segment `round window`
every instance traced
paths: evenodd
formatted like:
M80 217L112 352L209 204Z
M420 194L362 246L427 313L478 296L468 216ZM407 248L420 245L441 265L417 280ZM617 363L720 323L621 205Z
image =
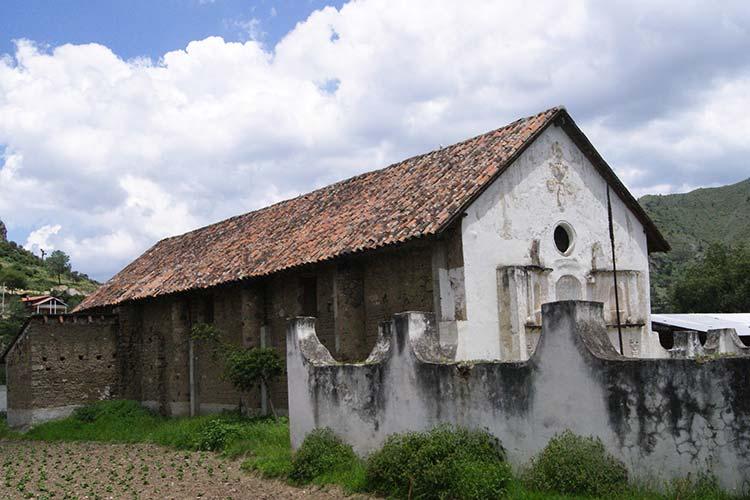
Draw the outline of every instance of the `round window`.
M559 223L554 230L554 239L555 245L559 252L566 255L572 250L574 233L571 227L565 223Z

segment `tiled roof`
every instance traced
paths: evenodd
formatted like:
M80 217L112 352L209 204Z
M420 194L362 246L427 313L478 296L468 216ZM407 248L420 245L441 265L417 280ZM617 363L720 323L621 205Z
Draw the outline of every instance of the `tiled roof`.
M490 182L498 175L553 121L573 124L564 108L556 107L463 142L408 159L383 169L367 173L276 204L174 237L160 241L84 300L77 310L116 304L122 302L217 285L238 280L267 275L289 268L322 261L343 255L400 243L414 238L437 234L447 227ZM656 238L657 247L666 243L637 203L607 166L603 165L618 191L653 230L648 239Z

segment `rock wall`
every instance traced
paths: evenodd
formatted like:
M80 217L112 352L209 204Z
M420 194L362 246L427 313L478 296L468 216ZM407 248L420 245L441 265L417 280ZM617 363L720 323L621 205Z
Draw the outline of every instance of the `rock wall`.
M43 421L68 415L77 407L87 403L117 396L118 383L117 368L117 332L119 327L116 316L57 315L32 317L27 323L5 358L7 378L7 408L8 425L15 427L24 427Z
M149 407L166 415L181 415L210 413L237 408L240 403L251 412L263 412L268 408L260 389L250 394L241 394L222 378L222 365L212 354L209 347L198 342L191 344L189 332L195 323L209 322L222 332L224 341L247 347L263 346L276 349L283 358L286 351L286 329L289 318L307 313L317 315L320 340L337 359L345 361L363 360L377 342L377 325L402 309L431 310L433 304L432 245L428 242L418 242L398 248L329 262L294 271L278 273L265 279L123 304L118 309L121 327L118 337L118 379L123 397L140 401ZM275 407L287 413L287 380L282 377L265 390Z
M608 337L601 302L563 301L542 306L542 333L531 359L521 362L453 362L439 345L436 325L431 314L404 312L382 326L380 340L365 364L337 364L316 338L314 318L299 318L291 321L287 333L287 361L292 445L298 447L308 432L317 427L331 427L362 455L379 447L390 433L427 429L444 422L488 429L503 441L512 463L523 464L546 445L551 436L568 428L578 434L599 436L609 450L624 461L636 477L665 479L711 469L726 488L746 486L750 455L750 357L734 354L695 359L648 359L626 358L617 353Z

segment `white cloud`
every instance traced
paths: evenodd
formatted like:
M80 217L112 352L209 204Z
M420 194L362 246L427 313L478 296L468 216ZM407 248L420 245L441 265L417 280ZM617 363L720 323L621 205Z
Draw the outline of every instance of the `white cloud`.
M239 19L227 20L224 24L227 29L236 31L239 39L244 41L245 40L262 41L266 36L266 32L263 31L261 21L254 17L249 19Z
M47 225L35 230L30 233L24 246L25 249L35 253L42 250L46 253L50 253L50 251L55 249L55 246L49 241L51 237L58 234L61 228L61 225Z
M102 279L109 276L159 238L253 209L291 195L489 130L552 105L564 104L635 193L738 180L746 171L750 66L748 59L750 12L742 2L688 3L545 1L530 9L526 2L455 2L366 0L315 12L273 47L264 46L261 26L256 20L234 25L249 37L245 43L229 43L215 36L194 42L157 60L123 60L102 45L65 45L46 50L29 41L19 41L15 55L0 60L0 144L6 147L0 162L0 216L15 228L62 227L45 241L70 253L75 267Z

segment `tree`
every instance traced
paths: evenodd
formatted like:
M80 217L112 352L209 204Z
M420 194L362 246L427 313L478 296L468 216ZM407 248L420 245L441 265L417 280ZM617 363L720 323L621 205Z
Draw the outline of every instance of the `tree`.
M70 257L61 250L54 250L45 261L48 270L57 276L58 284L61 284L61 279L63 274L69 274L71 271Z
M261 385L266 387L284 372L281 358L275 350L268 348L254 348L248 349L233 347L228 352L224 365L225 376L239 392L249 392ZM273 417L277 420L277 416L271 396L268 399Z
M284 372L283 362L280 356L275 350L268 348L253 348L247 349L223 341L221 331L212 324L198 323L191 328L191 337L193 341L198 341L210 348L212 357L223 364L223 377L231 383L240 393L247 393L261 386L266 388ZM278 419L271 396L268 399L274 419Z
M23 289L28 288L28 281L26 276L20 270L12 268L7 268L5 269L0 269L0 286L4 286L10 289Z
M750 249L743 245L729 246L722 244L713 244L707 250L705 256L678 276L672 288L671 299L674 312L685 313L710 312L743 313L750 311Z

